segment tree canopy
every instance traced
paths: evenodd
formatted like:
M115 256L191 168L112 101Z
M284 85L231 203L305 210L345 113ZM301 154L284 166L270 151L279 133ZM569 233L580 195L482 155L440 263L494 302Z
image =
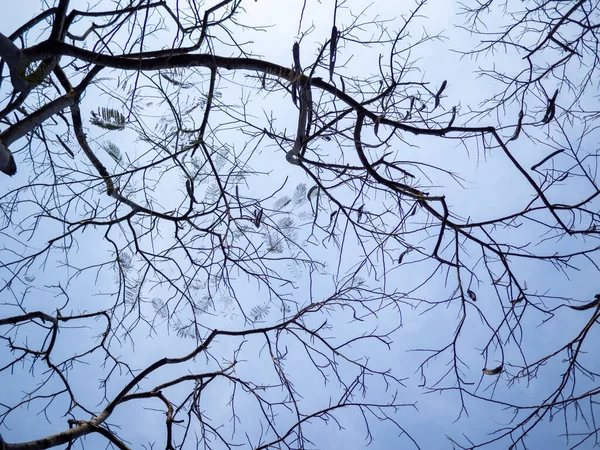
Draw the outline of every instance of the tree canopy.
M598 179L598 86L600 1L488 0L398 2L234 0L131 0L105 1L51 0L24 7L22 23L0 22L0 342L0 383L11 387L0 394L0 450L61 448L276 449L362 447L385 448L587 448L600 443L596 418L600 365L595 343L600 336L600 209Z

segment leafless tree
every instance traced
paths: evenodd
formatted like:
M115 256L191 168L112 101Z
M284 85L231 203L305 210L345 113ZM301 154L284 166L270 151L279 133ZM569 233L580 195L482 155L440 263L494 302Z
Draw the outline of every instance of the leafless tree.
M441 36L422 32L428 2L417 0L403 16L380 5L386 15L357 1L303 2L295 19L298 34L283 58L253 43L261 36L279 39L268 23L254 23L262 10L290 15L283 2L224 0L220 2L128 0L84 6L70 0L55 0L10 34L0 34L2 90L0 169L5 175L0 195L2 246L0 250L2 381L16 387L0 395L0 450L109 445L113 448L310 448L318 446L324 430L343 430L350 414L361 419L368 443L378 437L373 424L392 425L397 442L420 449L419 440L404 418L416 408L408 386L445 395L457 421L451 439L438 446L525 448L538 430L559 414L564 418L553 439L566 439L570 447L597 445L598 358L595 350L600 312L598 278L600 224L598 194L597 35L600 1L465 1L461 29L482 42L473 48L457 48L464 61L477 60L494 93L477 105L464 104L446 77L421 71L419 53L426 46L445 44ZM498 158L516 195L505 209L489 203L483 211L474 211L459 193L472 174L451 164L453 158L468 162L490 155ZM11 436L20 416L39 412L53 424L53 432L19 441ZM471 407L510 412L481 430L461 427ZM141 411L162 421L161 433L136 442L136 417ZM326 27L309 24L317 8L331 14ZM523 385L533 386L531 397L518 398ZM415 338L406 329L407 323L419 328ZM585 283L569 282L582 274Z

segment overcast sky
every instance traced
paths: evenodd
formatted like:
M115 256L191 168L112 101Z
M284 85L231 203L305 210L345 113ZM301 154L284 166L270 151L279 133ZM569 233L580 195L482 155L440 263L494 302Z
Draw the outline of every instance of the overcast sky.
M366 348L357 343L351 351L368 354L375 366L396 371L399 377L409 377L397 398L408 406L398 409L395 418L423 448L451 448L446 436L459 437L464 432L476 440L508 423L513 411L467 399L469 416L461 415L458 396L452 393L423 395L417 370L424 354L410 350L438 347L447 343L455 328L460 304L425 312L426 306L403 309L402 316L379 316L376 324L384 330L403 325L393 335L393 348ZM459 174L465 181L462 186L443 176L432 181L432 194L445 194L454 212L477 221L524 208L535 194L501 152L482 151L474 139L466 147L458 141L443 141L419 137L413 141L420 147L405 147L405 159L441 166ZM426 29L429 34L443 33L446 39L425 44L413 57L432 90L448 80L444 107L467 111L489 97L497 87L472 72L489 61L462 59L451 49L467 49L476 42L454 26L461 23L455 2L432 0L412 29L413 38L418 39ZM51 313L66 300L47 287L69 280L70 310L91 310L103 302L109 303L115 277L110 271L76 277L72 268L39 264L32 268L27 303L28 310L37 308ZM246 3L249 25L273 25L261 33L249 31L239 39L253 41L251 48L255 54L284 66L291 65L291 48L298 36L298 19L303 5L301 1L260 0ZM515 263L534 292L548 292L587 301L595 294L589 266L564 276L547 264L527 261ZM158 326L159 334L152 334L142 323L133 336L134 345L126 338L120 351L139 369L164 356L181 356L194 347L194 341L180 338L165 324ZM541 327L543 316L532 314L521 324L530 359L544 355L565 341L565 335L577 332L590 316L563 310L550 323ZM134 444L155 441L160 449L165 418L156 405L130 403L117 408L109 423L121 424L120 436ZM345 429L341 433L335 424L314 423L315 448L365 449L365 432L360 415L350 410L338 415ZM16 413L0 432L8 442L22 442L65 429L66 418L50 414L48 420L34 408ZM286 163L284 153L275 146L264 146L255 158L270 175L255 186L270 193L287 180L285 192L290 196L298 182L312 185L301 170ZM299 392L306 393L306 402L322 408L339 386L324 385L295 342L289 339L289 355L299 355L287 362ZM328 38L331 28L332 2L307 1L301 30L315 29L302 39L302 62L311 63L319 44ZM555 389L561 368L549 366L543 376L530 384L497 384L495 398L531 405ZM327 263L327 275L317 278L311 292L304 284L293 295L300 306L312 295L326 297L332 285L332 275L344 274L361 256L353 246L344 254L342 268L336 269L338 256L324 246L314 254ZM485 362L480 354L487 332L474 314L463 334L463 344L474 342L472 347L463 349L466 377L477 385ZM73 371L71 381L81 400L94 409L102 406L97 370L103 361L100 355ZM243 345L246 363L240 365L239 373L261 383L275 376L259 341L251 339ZM297 112L276 96L265 97L253 90L248 107L258 117L265 106L274 109L279 129L295 129ZM86 339L101 333L104 325L100 321L62 332L55 356L74 354L78 345L85 349ZM11 386L0 394L0 403L18 402L22 391L35 385L38 374L29 378L27 366L16 370L16 375L0 373L0 386ZM38 0L21 0L18 7L0 15L0 30L7 36L39 10ZM436 266L426 262L396 269L388 282L402 292L411 288ZM230 426L229 390L224 386L207 392L205 408L210 407L213 420ZM403 448L410 442L391 425L372 422L375 440L369 449ZM94 250L110 248L107 243L93 247L94 239L101 239L103 231L89 230L80 248L69 256L72 266L91 264L97 256ZM364 49L351 55L341 52L342 61L348 59L348 71L377 74L378 52ZM548 149L524 138L511 147L527 168L549 153ZM210 327L237 329L243 325L227 304L217 302L210 318ZM532 433L531 448L563 448L552 423L545 423ZM445 273L438 272L432 281L417 291L418 296L434 301L446 298L453 287L445 284ZM232 83L222 83L223 101L235 101L246 87L261 84L236 73ZM328 318L340 339L373 328L373 322L345 328L348 318L341 315ZM267 295L241 276L233 282L251 304L263 304ZM399 18L402 13L396 0L387 0L368 5L368 17L390 17L390 11ZM485 305L486 297L494 298L493 286L482 285L476 287L482 310L494 316L503 312L495 302ZM498 235L526 244L540 230L526 224L519 232L498 230ZM222 339L211 352L224 360L231 357L242 341ZM259 423L242 401L236 410L243 418L242 428L256 434ZM155 195L168 204L183 188L170 178L166 188ZM96 92L85 97L85 115L103 105L104 97ZM380 402L389 395L381 383L375 381L367 397ZM108 389L109 398L129 380L125 373L115 375ZM105 439L90 436L77 448L96 449L105 448ZM160 373L166 379L194 370L195 363ZM143 147L121 135L114 141L133 152ZM549 253L574 246L572 240L547 243ZM0 191L22 182L26 174L21 173L10 181L3 179ZM521 64L504 55L492 55L494 64ZM487 396L493 380L484 378L477 393ZM482 118L480 125L495 124L499 117ZM0 365L11 356L4 347L0 351ZM240 149L244 144L243 134L231 139ZM513 125L518 111L508 109L506 113ZM48 410L57 412L65 405L59 401ZM430 363L441 373L446 362ZM1 94L8 94L10 86L5 78ZM37 35L30 33L28 45L35 44ZM29 340L41 339L32 328ZM342 15L338 27L351 19ZM32 248L47 239L42 234ZM16 299L7 297L1 300L10 304ZM159 288L152 295L166 294ZM111 158L101 155L107 165ZM167 238L156 246L169 244ZM14 290L23 294L24 286Z

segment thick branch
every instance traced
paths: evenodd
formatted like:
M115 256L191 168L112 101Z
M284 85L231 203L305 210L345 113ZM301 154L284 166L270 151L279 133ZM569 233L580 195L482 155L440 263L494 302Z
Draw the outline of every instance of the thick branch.
M4 34L0 33L0 57L8 64L13 89L18 92L27 91L31 90L32 86L30 82L26 80L26 73L29 62L21 50L7 37Z
M241 70L256 71L286 79L291 82L294 80L294 73L292 69L274 63L253 58L224 57L210 54L190 54L170 56L167 50L164 56L145 58L141 54L135 57L125 56L114 56L97 53L83 49L58 41L48 40L39 44L24 50L25 55L34 60L46 59L55 56L70 56L87 62L120 69L149 71L172 68L203 67L214 69ZM441 129L419 128L385 118L381 118L378 123L419 135L426 135L441 136L451 132L492 132L494 127L448 127ZM372 120L378 120L378 114L369 111L359 102L347 94L320 78L310 78L311 86L326 91ZM305 75L300 75L299 83L309 83L309 77Z

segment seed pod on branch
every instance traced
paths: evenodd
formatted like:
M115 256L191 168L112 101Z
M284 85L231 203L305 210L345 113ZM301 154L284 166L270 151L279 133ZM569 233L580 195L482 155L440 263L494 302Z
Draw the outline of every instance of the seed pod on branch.
M503 365L498 365L500 366L490 369L486 368L482 369L483 374L488 375L495 375L500 374L503 370Z

